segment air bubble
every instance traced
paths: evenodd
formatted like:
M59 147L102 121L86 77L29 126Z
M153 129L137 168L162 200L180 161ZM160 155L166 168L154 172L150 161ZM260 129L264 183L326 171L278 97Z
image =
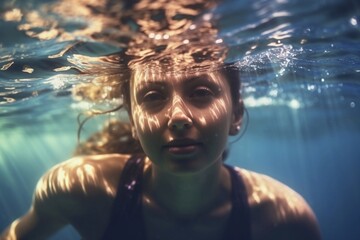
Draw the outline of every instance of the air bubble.
M350 22L351 25L356 26L358 23L356 18L354 17L352 17L349 22Z

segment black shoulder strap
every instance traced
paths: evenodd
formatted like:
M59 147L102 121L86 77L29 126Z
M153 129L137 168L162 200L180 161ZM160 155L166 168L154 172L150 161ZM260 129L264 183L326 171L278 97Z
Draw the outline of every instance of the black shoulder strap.
M241 177L234 168L229 166L225 165L229 172L231 176L232 190L232 209L229 221L228 220L227 230L225 234L225 238L223 239L230 240L252 240L251 231L251 226L250 207L248 202L248 198L245 185Z
M126 163L121 175L116 196L114 202L109 224L104 234L103 239L106 240L120 239L129 240L142 240L146 239L145 229L142 214L142 198L141 198L144 161L144 156L132 156ZM229 172L231 177L232 189L232 209L230 218L228 222L227 228L224 239L229 240L251 240L251 230L250 209L244 183L242 179L232 167L225 165Z
M109 224L103 236L103 240L122 239L143 240L145 232L142 214L142 199L141 195L142 189L142 183L144 163L144 156L132 155L125 165L120 178L117 191L116 197L115 197Z

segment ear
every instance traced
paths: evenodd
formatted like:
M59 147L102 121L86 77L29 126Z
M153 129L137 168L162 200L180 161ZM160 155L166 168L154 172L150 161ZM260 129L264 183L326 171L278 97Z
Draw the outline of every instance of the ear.
M229 135L233 136L239 133L239 132L241 128L243 118L244 108L243 101L241 100L240 99L239 103L234 106L233 107L231 123L229 131Z

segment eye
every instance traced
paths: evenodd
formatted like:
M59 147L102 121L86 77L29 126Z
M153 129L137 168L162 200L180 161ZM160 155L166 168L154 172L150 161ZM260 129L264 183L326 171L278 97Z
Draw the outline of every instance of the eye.
M200 87L196 87L190 95L190 98L200 99L205 98L203 99L207 99L214 96L214 95L213 91L209 88L204 86L198 86Z
M166 100L166 96L164 95L160 92L155 90L151 90L144 94L144 96L142 98L142 102L147 103L155 102L160 101Z

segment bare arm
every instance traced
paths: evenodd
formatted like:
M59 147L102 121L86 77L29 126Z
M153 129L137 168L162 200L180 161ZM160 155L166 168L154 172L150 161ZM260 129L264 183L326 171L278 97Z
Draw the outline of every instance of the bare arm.
M66 211L64 211L64 207L69 201L68 195L64 194L61 188L58 187L56 182L54 182L54 178L57 174L57 169L52 169L39 180L34 193L34 197L32 205L27 213L13 222L1 235L1 240L6 239L12 240L19 239L44 239L61 228L63 226L67 224Z
M33 205L28 212L23 216L15 221L5 230L1 236L1 239L7 240L24 239L44 239L46 238L66 224L66 220L57 214L53 212L45 212L41 210L35 209Z
M26 214L12 223L4 232L1 236L0 240L31 239L45 239L67 224L72 224L81 236L88 238L95 236L100 236L105 227L112 204L112 200L116 192L117 185L122 167L128 156L116 155L101 155L89 157L78 157L60 164L51 169L41 178L36 187L32 206Z
M36 188L35 195L32 206L26 214L19 218L14 221L1 235L1 239L7 239L11 240L20 239L44 239L49 236L53 233L58 230L67 223L66 219L63 215L62 211L59 211L59 207L56 207L55 197L49 199L49 198L44 199L39 197L39 187Z

